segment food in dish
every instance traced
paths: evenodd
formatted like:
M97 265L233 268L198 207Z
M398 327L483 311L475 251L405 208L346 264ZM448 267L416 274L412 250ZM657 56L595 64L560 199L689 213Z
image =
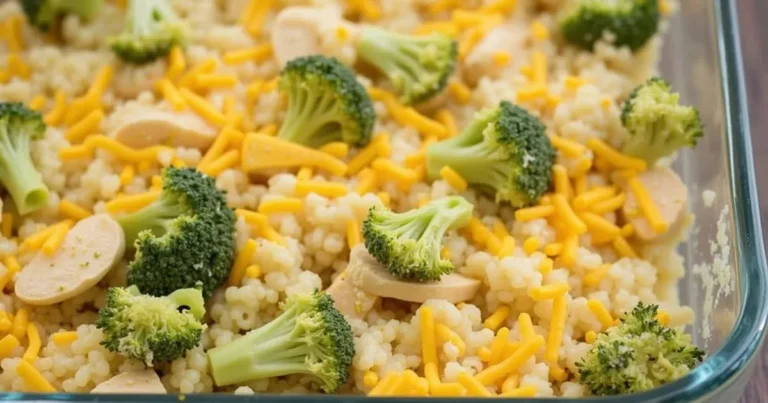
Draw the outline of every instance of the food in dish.
M124 393L318 393L433 396L569 397L631 393L657 387L687 374L705 356L684 331L694 312L679 303L676 286L685 269L676 249L691 222L685 185L669 166L680 149L694 146L704 132L696 107L684 104L669 83L654 76L663 25L676 6L675 1L436 0L390 1L171 0L83 1L23 0L0 4L4 57L0 75L0 179L2 183L0 337L0 391Z

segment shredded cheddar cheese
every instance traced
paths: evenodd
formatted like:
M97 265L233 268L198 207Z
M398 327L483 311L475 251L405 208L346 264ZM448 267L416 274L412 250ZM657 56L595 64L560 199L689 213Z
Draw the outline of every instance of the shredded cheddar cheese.
M588 270L582 279L583 284L586 286L592 286L597 285L608 272L611 266L610 264L603 264L595 268Z
M477 379L465 372L460 372L457 377L457 381L466 388L467 392L467 396L474 397L489 397L493 396Z
M665 233L668 229L668 225L665 221L647 190L641 181L636 176L629 179L628 185L632 193L636 199L641 211L655 232L660 233Z
M552 144L558 151L567 156L572 157L579 157L583 155L586 151L586 147L578 142L555 135L548 136Z
M591 232L608 238L612 238L621 235L621 229L611 222L599 215L589 212L582 212L577 215L585 224Z
M495 330L499 328L504 321L506 320L510 313L510 306L502 305L494 311L494 313L486 319L483 323L484 327L495 331Z
M626 239L618 235L612 242L612 244L617 253L622 257L631 258L638 258L636 253L629 244Z
M301 200L296 198L280 198L278 199L273 199L262 201L258 208L258 212L266 215L284 213L295 213L300 211L304 208Z
M306 181L297 181L295 188L296 195L304 196L310 193L315 193L322 196L329 197L339 197L348 193L348 190L345 184L341 183L328 182Z
M320 151L327 153L337 158L342 158L346 157L349 151L349 147L347 143L341 142L333 142L326 144L320 148Z
M68 200L61 200L59 203L59 214L71 219L76 220L81 220L89 217L93 214L87 210Z
M272 56L273 52L271 44L262 44L249 49L238 50L225 53L222 58L223 62L228 65L239 65L251 61L257 63L261 62Z
M547 285L531 288L529 292L529 296L535 301L541 301L549 299L553 299L561 296L565 294L569 289L568 283L556 283Z
M590 211L597 214L603 214L607 213L612 212L618 209L625 203L626 197L624 193L617 194L618 195L606 200L597 203L591 207Z
M258 244L256 240L251 238L246 241L245 245L241 248L236 257L229 275L227 282L229 286L236 286L240 285L246 273L246 270L251 263L252 258L258 248Z
M523 244L523 248L524 252L528 255L530 255L537 251L541 243L540 238L539 238L535 236L531 236L527 238L526 239Z
M448 342L452 344L457 348L459 356L464 356L466 349L466 345L459 335L447 326L439 323L435 325L436 336L442 343Z
M374 137L372 141L355 156L348 164L348 173L351 175L355 175L366 166L379 156L379 143L389 143L389 135L385 133L379 133Z
M15 336L11 334L6 334L0 341L0 359L6 358L10 356L16 348L20 345L20 341Z
M436 117L437 121L441 124L446 128L446 137L452 137L458 134L459 132L456 121L452 114L446 109L443 109L437 112ZM425 145L429 144L426 140Z
M354 219L347 222L346 229L347 240L348 246L350 250L361 242L361 236L360 225L357 220Z
M466 85L459 81L453 81L449 84L448 89L450 93L460 104L464 104L468 103L471 97L471 91Z
M454 189L459 192L463 192L467 189L468 185L467 181L463 178L454 170L448 166L444 166L440 171L441 177Z
M51 337L55 345L60 346L65 346L73 342L79 338L77 331L62 331L60 332L54 333Z
M535 21L530 24L530 29L532 37L538 41L544 41L549 39L549 31L545 25L539 21Z
M536 397L537 388L533 385L525 385L527 386L522 386L514 389L502 392L499 396L502 397L522 397L520 398L529 397Z
M62 90L57 90L54 96L54 106L48 113L44 115L43 119L46 124L50 126L55 126L59 124L63 118L67 108L66 101L66 95Z
M557 212L558 216L573 233L582 234L587 231L587 225L577 216L568 203L565 197L561 194L556 194L552 196L553 204Z
M41 248L42 252L47 256L51 256L57 251L64 240L67 234L71 227L71 221L68 220L66 224L62 225L57 225L54 231L43 244Z
M635 170L639 172L643 171L647 169L647 164L644 160L626 155L619 152L600 139L592 137L587 142L587 147L593 151L598 156L604 159L608 163L613 166L620 169L628 169Z
M601 330L605 330L613 326L614 320L610 314L601 301L594 299L589 299L587 302L587 307L595 316L604 328Z
M567 300L565 294L554 298L552 308L552 316L550 322L550 327L546 347L545 357L548 362L556 362L558 359L559 350L561 345L563 335L565 328L565 322L567 318Z
M541 274L545 276L551 272L553 270L554 262L551 258L546 258L542 259L539 265L538 269Z
M186 61L183 49L178 46L174 46L171 50L168 56L168 68L166 72L166 77L171 80L174 80L181 76L186 68Z
M2 292L11 282L16 273L17 273L22 269L17 259L14 256L8 255L2 258L2 262L6 269L6 272L4 276L0 277L0 292Z
M45 393L52 393L57 391L38 371L31 363L26 360L21 360L16 368L17 373L24 381L27 386L31 391Z
M415 174L413 171L398 165L391 160L380 158L375 159L371 165L374 171L375 171L382 177L388 178L397 182L405 188L407 188L411 185L416 182Z
M474 377L481 385L489 385L494 384L517 370L539 351L538 350L545 344L543 337L538 336L533 339L525 342L513 353L497 364L487 367Z
M33 322L29 322L27 326L27 332L28 344L27 348L24 353L22 359L28 361L32 364L37 359L41 346L41 341L37 325Z
M112 214L123 211L128 212L137 211L147 206L155 201L160 197L161 191L157 190L151 190L147 192L133 195L128 195L120 196L106 203L106 211Z
M104 113L100 110L94 110L81 120L67 130L63 136L72 143L80 142L88 135L97 133L99 131L99 127L104 117Z
M541 205L532 207L522 208L515 211L515 221L525 222L548 217L555 213L555 206L551 205Z
M525 342L529 341L536 337L531 317L528 313L522 312L518 317L518 322L521 340Z
M14 215L10 212L2 213L2 219L0 223L0 233L6 238L10 239L12 236L14 219Z

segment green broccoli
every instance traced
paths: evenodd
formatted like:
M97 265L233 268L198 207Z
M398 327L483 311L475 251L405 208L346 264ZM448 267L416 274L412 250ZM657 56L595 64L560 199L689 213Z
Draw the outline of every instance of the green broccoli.
M34 211L46 205L49 192L33 163L30 154L30 141L40 139L45 136L46 126L40 114L29 109L20 103L10 103L0 102L0 180L10 194L20 215L24 215Z
M168 167L163 172L163 189L160 198L152 204L138 211L117 218L125 233L126 245L133 245L136 250L135 258L128 265L127 282L132 285L136 285L145 293L156 296L166 295L178 289L194 287L197 282L202 282L202 291L206 297L228 277L234 254L234 212L227 206L223 193L216 188L213 179L191 168L180 168Z
M124 31L109 40L111 49L122 61L132 64L145 64L167 55L173 47L185 45L187 35L186 28L175 12L171 5L165 0L129 0L128 5Z
M383 207L373 206L363 224L363 235L366 247L371 255L388 269L392 275L404 280L427 281L438 281L442 275L452 272L454 268L452 262L441 257L441 249L443 236L448 230L461 227L467 223L471 217L474 206L458 195L435 200L420 208L401 213L395 213Z
M63 15L69 13L73 13L84 19L91 19L97 15L102 6L104 0L20 0L21 5L29 23L41 31L45 32L58 23L59 18Z
M428 100L442 91L455 68L457 56L457 43L445 34L436 33L426 36L405 35L374 27L363 27L357 46L358 55L365 61L378 69L389 79L404 103L413 104Z
M205 312L203 296L199 289L180 289L165 297L155 297L141 294L137 287L132 286L127 288L115 287L109 289L107 293L106 304L99 312L95 325L104 333L104 340L100 343L111 351L142 361L151 366L153 362L167 362L183 357L187 350L194 348L200 343L202 333L206 326L200 322Z
M330 142L343 141L351 145L364 146L369 142L375 119L373 107L365 88L357 82L354 73L335 59L317 55L292 59L281 72L279 84L280 90L288 95L289 107L278 135L281 139L311 147L319 147Z
M285 304L283 313L271 322L250 332L228 344L211 349L207 351L212 375L217 386L221 386L292 374L303 374L315 376L326 392L333 392L346 383L349 376L349 367L355 354L352 329L342 315L334 306L334 302L331 297L324 293L316 291L312 294L303 294L295 296Z
M536 118L521 108L503 100L498 107L481 112L459 135L430 145L427 151L427 169L429 178L435 180L440 178L442 168L447 166L453 169L471 185L495 195L496 201L508 201L514 207L521 207L536 204L543 193L550 188L552 168L556 154L545 132L545 126Z
M666 81L660 78L652 78L645 83L634 89L622 106L621 120L630 135L623 147L624 153L644 159L651 165L661 158L673 153L682 147L695 147L699 139L703 134L703 126L698 109L694 107L680 105L678 93L672 92L671 87Z
M559 22L560 30L567 42L586 50L593 50L595 43L602 38L606 31L614 37L614 46L626 46L634 51L646 44L657 32L660 20L658 5L658 0L615 0L611 1L599 0L577 0L572 7Z
M691 342L691 336L680 331L661 325L657 319L658 306L640 303L632 311L621 318L621 324L600 334L584 358L576 364L579 370L580 382L596 395L612 395L634 393L654 388L673 381L685 375L703 359L705 353Z

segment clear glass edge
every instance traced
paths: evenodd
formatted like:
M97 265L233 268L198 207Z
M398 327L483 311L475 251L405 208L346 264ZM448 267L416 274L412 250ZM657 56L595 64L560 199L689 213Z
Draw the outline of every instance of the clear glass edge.
M753 162L748 110L744 81L737 7L734 0L715 0L718 41L718 57L723 77L721 90L724 98L730 174L731 196L736 229L735 249L740 263L740 277L749 281L741 281L742 304L736 326L719 350L684 378L654 390L628 396L602 397L573 399L574 402L672 403L705 401L734 382L747 371L751 374L756 354L764 342L768 315L768 304L761 298L768 290L768 276ZM162 402L180 401L189 402L254 402L325 401L337 403L355 403L370 399L363 396L289 395L262 395L244 396L207 394L189 395L125 395L0 393L0 401L33 401L130 402L139 401ZM376 398L377 401L403 403L424 400L415 398ZM449 401L471 402L483 400L474 398L429 398L432 402ZM539 403L555 403L563 398L527 399Z

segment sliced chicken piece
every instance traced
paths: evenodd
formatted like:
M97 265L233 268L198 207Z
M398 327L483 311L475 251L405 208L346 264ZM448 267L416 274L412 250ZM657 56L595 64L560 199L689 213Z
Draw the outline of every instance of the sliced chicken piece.
M274 54L280 65L284 66L288 61L298 57L324 53L322 43L322 36L327 32L331 32L341 26L345 27L351 42L357 41L359 31L356 25L344 20L338 11L332 8L310 7L288 7L281 11L276 17L272 28L271 39Z
M125 237L121 227L109 214L99 214L81 220L69 231L58 250L51 256L39 252L21 271L17 276L15 284L15 295L24 302L33 305L50 305L69 299L86 291L98 283L123 256L125 249Z
M463 75L466 80L470 83L475 83L483 77L498 77L500 73L506 66L500 65L495 61L494 56L497 52L508 52L512 58L523 49L528 38L528 30L525 26L518 24L505 24L500 25L488 32L467 57L464 64Z
M348 273L354 285L363 291L377 296L412 302L424 302L430 299L440 299L455 303L472 299L476 294L481 284L479 280L473 279L454 273L442 276L439 281L431 282L411 282L401 280L391 275L382 264L376 261L362 245L357 245L352 253L361 264L355 265L353 270Z
M360 318L364 317L370 310L378 299L377 296L366 292L360 289L352 280L356 273L368 270L365 266L375 265L379 264L367 251L364 245L360 244L353 249L350 254L350 260L347 268L334 281L326 291L333 299L338 310L345 315Z
M207 149L215 139L217 134L217 129L211 126L198 116L190 111L180 112L166 111L151 107L139 106L134 106L111 136L120 142L134 148L143 148L158 145L167 145L196 148L202 150Z
M167 392L159 377L153 369L146 369L142 371L133 371L121 373L108 380L101 383L94 388L90 393L117 394L166 394Z
M653 168L639 174L637 178L644 186L664 220L668 225L669 230L664 233L656 233L642 213L634 193L626 189L626 200L623 206L624 217L634 226L635 234L643 241L650 242L662 239L666 234L674 232L688 208L688 195L687 188L677 174L668 168Z

